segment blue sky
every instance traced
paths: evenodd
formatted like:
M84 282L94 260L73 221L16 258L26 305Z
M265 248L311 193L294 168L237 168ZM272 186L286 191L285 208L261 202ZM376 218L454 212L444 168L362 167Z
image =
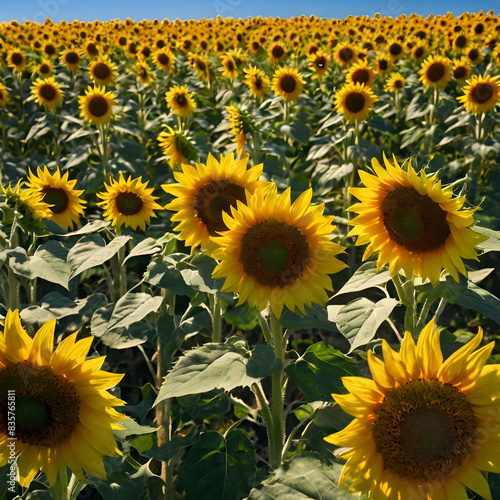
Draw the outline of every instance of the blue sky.
M437 2L433 0L364 0L344 1L322 0L181 0L26 0L0 0L0 23L14 19L22 22L28 19L41 23L48 16L55 22L77 19L83 21L122 19L129 17L135 21L146 19L189 19L212 18L218 15L225 17L243 18L260 15L267 17L287 17L314 14L318 16L342 19L350 15L372 15L376 12L386 15L396 17L402 13L407 14L415 13L425 16L432 14L444 14L449 11L456 15L466 12L476 12L481 9L486 12L492 9L500 10L500 2L496 0L488 0L477 2L458 0L446 0Z

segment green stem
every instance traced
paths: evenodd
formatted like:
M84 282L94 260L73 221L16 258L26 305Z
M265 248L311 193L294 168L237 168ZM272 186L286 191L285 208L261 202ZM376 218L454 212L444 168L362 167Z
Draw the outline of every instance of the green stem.
M481 112L478 117L477 115L476 118L476 124L475 133L476 139L478 142L482 140L483 136L484 128L482 125L483 119L485 113Z
M220 298L216 295L209 295L210 308L212 319L212 343L219 343L222 341L221 328L221 307Z
M10 267L8 267L8 271L9 293L9 308L12 310L19 309L20 305L19 291L20 285L14 273Z
M271 428L272 430L273 422L271 413L269 409L269 404L265 396L265 394L262 388L261 382L260 381L250 386L259 403L260 408L259 412L263 419L269 434Z
M400 275L396 274L392 279L398 293L399 298L405 307L405 318L404 323L405 331L409 331L412 335L414 334L415 316L416 311L414 297L414 287L413 278L406 283L407 290L404 289L401 279Z
M68 481L66 468L64 468L64 471L60 472L57 476L56 481L52 487L50 487L50 492L52 496L53 500L68 500Z
M442 313L447 302L445 298L441 298L436 311L434 318L435 323L437 326L441 313Z
M77 478L73 473L71 476L68 489L68 494L69 500L75 500L77 499L80 492L85 488L86 484L86 483Z
M271 409L272 425L270 436L270 462L273 469L277 469L281 466L284 441L283 402L283 387L282 383L283 365L285 355L283 341L283 334L281 325L279 320L271 309L270 315L271 321L271 330L273 341L273 346L275 357L281 361L280 368L272 373L272 405Z
M258 164L259 164L260 156L260 140L258 139L256 131L252 129L251 132L252 141L253 145L253 162L254 166Z
M101 155L101 159L103 175L106 180L109 175L109 147L107 137L108 126L100 124L98 127L100 135L101 147L100 151Z
M273 346L271 330L270 330L267 322L260 312L257 312L257 318L261 327L262 332L265 339L268 345L271 347Z
M421 330L423 328L424 324L426 321L429 311L434 301L429 298L426 298L423 305L419 316L415 327L415 333L418 334Z
M359 145L359 123L356 119L355 122L355 145Z

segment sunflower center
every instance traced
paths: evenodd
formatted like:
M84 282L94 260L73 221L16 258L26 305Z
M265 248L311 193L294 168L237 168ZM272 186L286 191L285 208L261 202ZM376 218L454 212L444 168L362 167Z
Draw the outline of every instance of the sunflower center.
M283 47L279 46L275 46L272 50L272 54L274 58L279 58L283 56L284 52L284 51Z
M108 78L111 73L111 71L110 67L106 64L102 62L99 62L94 65L93 70L94 76L99 79L104 79Z
M296 281L306 268L310 258L309 249L306 237L296 227L274 220L260 222L248 229L241 242L241 251L239 259L246 274L262 285L282 288Z
M42 190L44 194L43 201L48 204L51 205L50 209L54 214L58 214L64 212L68 205L68 198L67 194L65 190L61 188L46 187Z
M472 48L468 54L469 59L472 61L474 61L479 58L479 52L477 49L473 48L473 50Z
M41 74L49 74L51 71L51 69L49 65L45 63L40 66L39 70Z
M386 70L388 67L388 62L385 60L380 60L378 63L379 67L382 71Z
M52 56L56 54L56 49L54 45L50 44L49 44L45 46L44 51L47 55Z
M366 101L364 95L361 93L356 92L352 92L348 94L345 100L345 105L348 110L352 113L357 113L363 110Z
M185 95L183 94L178 94L175 99L178 105L182 107L185 107L187 104L187 100Z
M458 48L462 48L466 46L467 41L466 37L463 35L459 35L456 40L456 45Z
M73 383L66 379L53 373L49 367L40 367L29 364L13 364L0 370L0 432L7 434L8 410L7 398L8 390L14 390L16 397L16 407L15 411L16 423L15 435L21 442L36 446L52 447L66 439L72 434L79 422L80 400L77 390Z
M326 58L323 56L319 56L318 58L317 56L315 63L318 68L323 68L326 64Z
M88 104L88 109L91 115L97 117L105 116L109 109L109 105L107 101L103 96L95 95L90 100Z
M479 104L483 104L489 101L494 94L494 90L492 86L488 83L479 83L475 85L475 86L471 94L471 98L475 103Z
M256 89L260 90L262 87L262 81L259 77L255 78L254 84Z
M428 252L440 247L444 244L450 233L450 229L446 219L446 212L435 202L428 197L420 194L414 188L400 187L388 193L382 203L382 210L384 225L391 239L408 250L416 252Z
M385 468L390 469L403 477L425 480L431 480L444 477L456 470L471 455L477 435L477 421L473 409L466 396L455 387L449 384L443 384L437 380L420 380L410 382L387 393L383 402L375 411L376 417L373 426L373 435L378 453L382 454Z
M119 194L116 198L116 206L118 211L123 215L129 216L134 215L140 212L144 204L143 200L138 196L134 193L130 192L124 192Z
M466 76L467 72L466 68L463 66L458 66L454 71L454 78L457 79L462 79Z
M370 75L369 71L365 69L361 69L352 74L352 80L354 83L358 83L365 84L369 81Z
M162 53L158 55L157 58L160 64L167 66L170 62L170 59L168 55L163 53Z
M415 49L414 53L414 57L418 59L419 59L423 56L424 52L424 51L423 47L419 47Z
M74 52L70 52L66 54L65 59L68 64L77 64L80 60L80 58L78 54Z
M204 186L198 191L195 201L195 205L198 215L205 225L210 235L215 236L221 231L228 230L223 220L222 212L230 213L230 206L237 207L237 199L246 203L245 189L241 186L232 183L226 180L220 181L214 181Z
M226 63L227 70L230 72L234 71L234 65L232 61L230 60L229 59Z
M397 43L392 43L389 49L390 54L394 56L398 56L402 51L402 47L401 45Z
M291 93L295 90L297 82L296 82L295 78L291 75L285 75L281 80L281 87L285 93Z
M53 85L49 84L44 84L39 88L39 92L40 96L44 98L45 100L50 101L54 100L56 97L56 91Z
M11 55L11 63L16 66L20 66L24 62L24 58L23 54L16 52Z
M445 71L445 67L443 63L439 62L433 62L427 69L426 73L427 77L430 81L434 83L439 81L444 75Z
M400 80L395 80L394 83L394 87L397 89L401 89L403 86L403 82Z
M339 57L342 61L347 62L348 62L353 58L354 54L354 53L352 49L348 47L343 47L339 52Z

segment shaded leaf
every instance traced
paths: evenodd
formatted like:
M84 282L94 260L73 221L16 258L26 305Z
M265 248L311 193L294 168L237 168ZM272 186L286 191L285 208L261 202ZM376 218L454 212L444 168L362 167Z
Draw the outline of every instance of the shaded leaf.
M387 282L391 279L389 272L386 267L379 272L377 272L377 262L366 262L361 265L342 288L334 295L337 296L341 294L356 292L380 285Z

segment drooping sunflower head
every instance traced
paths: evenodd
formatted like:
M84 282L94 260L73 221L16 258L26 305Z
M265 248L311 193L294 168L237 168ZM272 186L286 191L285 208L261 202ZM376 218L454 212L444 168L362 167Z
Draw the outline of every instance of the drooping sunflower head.
M244 154L245 152L246 134L252 130L253 128L250 115L245 112L240 110L234 106L226 106L225 108L228 113L230 124L230 131L235 137L233 141L237 144L237 154Z
M260 186L267 184L263 181L259 181L263 168L262 163L247 170L248 157L236 160L232 152L218 161L209 153L206 165L197 163L195 168L189 165L182 165L182 172L173 172L177 184L166 184L161 187L168 193L176 197L173 201L166 205L165 209L179 212L171 217L171 221L180 223L173 229L180 232L179 239L184 240L187 245L195 247L200 246L202 250L212 252L216 247L210 238L227 229L226 225L223 219L223 213L228 213L231 206L236 207L237 202L246 203L246 192L252 193Z
M104 183L105 191L96 194L102 201L96 204L104 210L104 220L110 220L113 226L119 230L122 226L129 227L135 230L139 227L142 231L146 231L146 225L150 223L151 217L157 217L154 210L163 210L163 207L155 202L159 198L152 195L154 188L147 188L148 181L142 184L142 177L132 179L131 174L126 181L121 171L117 182L114 178L110 178L110 185Z
M193 142L186 134L185 132L168 127L158 135L158 140L159 144L168 160L172 169L174 169L179 165L186 163L197 158L198 154Z
M358 237L356 245L369 244L362 258L367 259L375 250L379 252L377 265L379 269L388 262L391 276L395 276L402 268L409 279L413 274L424 279L429 279L434 286L438 283L443 268L458 282L458 270L466 277L467 273L462 258L478 260L475 247L486 238L472 230L474 209L463 209L465 196L454 198L452 188L443 188L436 175L428 176L423 169L419 176L408 161L407 170L403 170L394 157L392 163L384 156L385 169L374 157L372 164L373 174L363 171L358 172L366 188L350 188L349 191L362 202L355 204L348 210L360 214L349 223L354 226L349 235Z
M287 103L297 100L304 88L304 83L302 74L298 70L297 68L293 68L281 67L274 72L272 83L272 88L276 95L284 98Z
M59 474L67 474L67 466L80 480L85 481L84 471L104 479L106 475L102 455L114 456L120 453L112 433L112 429L123 429L117 422L126 418L113 408L125 404L107 391L119 382L123 376L100 370L105 356L85 360L94 337L88 337L77 341L78 332L68 335L53 352L56 320L45 323L32 338L23 330L18 311L9 310L5 318L4 329L0 334L0 466L6 465L8 457L7 448L9 432L8 420L9 394L15 394L16 416L16 453L20 485L28 487L36 474L42 469L52 487Z
M194 99L194 92L189 93L188 89L184 86L174 85L166 92L165 97L168 106L172 111L173 113L182 117L186 117L192 114L196 108L196 103Z
M347 84L363 84L367 87L372 87L375 79L375 73L371 66L363 62L359 63L355 63L350 67L345 80Z
M27 185L33 193L37 193L42 195L42 200L49 205L51 214L49 218L65 229L73 229L74 226L80 226L80 218L84 213L84 205L87 203L79 197L85 191L74 189L76 184L76 180L69 180L69 174L67 171L62 177L58 166L55 173L51 174L45 165L43 172L39 167L36 176L30 169Z
M266 94L269 87L270 81L269 77L262 70L251 66L244 70L245 74L245 83L248 87L251 93L258 98L262 97Z
M47 78L40 78L34 81L31 90L31 94L34 99L39 105L43 105L48 111L52 111L57 105L62 104L64 93L60 88L59 84L52 76Z
M164 72L172 72L174 66L175 60L175 56L172 52L169 47L166 46L161 48L154 52L153 57L153 63L160 69Z
M427 87L433 86L440 89L444 89L451 78L451 61L446 57L439 55L431 55L422 63L422 67L418 72L420 76L420 80Z
M108 58L101 56L96 59L91 61L88 67L89 75L92 80L95 84L105 86L114 84L116 77L117 73L117 69L115 64L111 62Z
M416 345L410 333L406 332L399 352L393 351L383 339L383 362L369 350L368 363L373 379L358 377L343 377L343 382L349 393L332 395L338 405L355 418L346 428L325 438L328 442L348 449L339 455L347 460L340 478L340 485L351 479L350 490L368 494L368 498L467 499L467 488L486 499L493 499L487 482L481 471L499 473L500 467L497 457L500 423L497 417L500 407L500 365L485 364L494 346L494 341L478 349L482 339L482 331L444 361L439 341L439 332L431 321L422 331Z
M239 73L238 68L236 62L231 54L225 54L222 58L221 63L222 61L222 67L220 70L223 76L227 77L231 82L237 77Z
M43 201L43 194L29 189L22 189L22 181L18 181L14 187L10 184L6 186L0 185L0 196L4 199L7 206L14 208L21 218L26 216L31 221L36 219L45 218L49 218L51 215L51 211L49 205Z
M250 306L262 310L269 306L279 319L284 305L293 312L297 306L305 315L305 305L324 304L329 299L325 290L333 290L330 276L347 266L335 257L344 250L334 242L329 237L335 228L332 224L333 217L323 215L324 205L311 206L312 190L305 191L292 204L290 188L278 197L276 185L272 184L247 194L247 204L237 202L237 208L231 207L231 214L223 213L223 220L228 230L211 239L219 248L213 254L220 261L213 273L214 278L226 278L222 290L238 294L240 304L246 301Z
M109 123L113 112L113 106L117 105L115 101L116 97L111 91L106 92L104 87L97 86L91 87L89 86L85 91L85 95L78 98L79 104L79 108L81 111L80 116L88 121L98 125Z
M400 92L402 88L404 88L406 84L405 78L398 72L394 72L386 81L384 88L386 91L391 92L396 94Z
M81 65L83 56L83 50L76 48L66 48L61 55L60 60L61 64L65 65L69 71L75 73Z
M363 84L357 83L355 84L351 83L343 86L335 95L335 107L338 113L342 113L347 121L350 123L359 122L366 119L371 109L373 109L373 105L378 99L371 89Z
M473 75L471 79L467 81L467 85L463 89L464 95L457 97L457 100L464 105L466 111L473 114L478 114L493 110L496 104L500 99L500 76L491 76L486 74L484 75Z

